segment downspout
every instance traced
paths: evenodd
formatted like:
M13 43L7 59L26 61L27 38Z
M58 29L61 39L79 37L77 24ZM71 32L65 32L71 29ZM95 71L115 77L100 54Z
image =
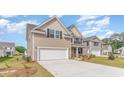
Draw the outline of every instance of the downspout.
M33 38L32 45L33 47L32 52L33 50L32 54L33 52L33 56L32 60L34 61L34 32L32 30Z

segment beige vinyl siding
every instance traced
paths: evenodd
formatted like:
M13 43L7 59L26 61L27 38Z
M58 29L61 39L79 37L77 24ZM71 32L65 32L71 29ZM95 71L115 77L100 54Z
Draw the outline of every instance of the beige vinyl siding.
M53 47L68 48L69 50L69 59L70 57L71 42L71 39L66 39L64 38L64 34L69 34L67 32L58 21L59 20L53 19L53 20L47 23L43 26L40 28L43 29L45 32L46 34L47 32L48 27L49 29L53 29L57 31L62 31L62 35L63 33L62 38L63 39L55 38L47 38L47 34L44 35L40 34L36 34L35 32L34 37L34 58L36 61L37 57L37 47Z

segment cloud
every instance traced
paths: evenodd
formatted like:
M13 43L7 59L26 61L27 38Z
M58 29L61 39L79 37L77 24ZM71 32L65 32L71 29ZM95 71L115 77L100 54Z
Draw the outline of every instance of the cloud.
M110 33L111 34L113 32L110 32L111 31L109 28L110 21L110 17L108 16L81 16L77 21L77 25L80 31L82 31L83 36L87 37L88 36L97 35L97 36L101 34L103 35L104 32L104 36L108 37ZM108 31L109 31L109 33L107 33Z
M25 33L26 29L26 24L29 23L37 24L37 21L35 20L25 20L18 22L12 22L6 19L0 19L0 34L11 33L17 33L21 34Z
M101 16L91 15L84 15L80 16L80 18L76 21L79 22L90 20L95 19Z
M104 17L103 19L99 20L94 23L95 25L101 27L105 27L109 25L110 21L110 17Z
M11 23L7 25L7 30L8 28L7 32L10 33L20 33L20 34L25 32L26 28L26 24L29 23L37 24L36 23L36 21L32 20L26 20L28 21L23 21L16 23Z
M82 35L86 36L89 35L87 36L95 35L98 31L99 33L100 29L96 27L94 27L90 29L82 32Z
M8 24L9 22L9 20L4 19L0 19L0 26L4 26Z
M96 22L93 20L89 21L87 21L86 24L88 26L90 26L94 24Z
M114 32L110 30L107 30L109 31L105 33L104 37L109 38L113 33L114 35Z
M50 17L56 16L60 18L64 15L49 15L49 17Z
M101 38L99 39L108 38L116 32L109 30L108 29L105 33L97 37Z

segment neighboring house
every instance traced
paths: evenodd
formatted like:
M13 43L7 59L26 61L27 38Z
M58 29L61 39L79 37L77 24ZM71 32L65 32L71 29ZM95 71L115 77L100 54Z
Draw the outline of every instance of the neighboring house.
M13 56L15 53L15 44L10 42L0 42L0 57L9 56Z
M101 56L102 46L101 48L102 44L102 41L96 36L90 36L92 37L88 37L84 39L84 43L89 47L89 52L88 50L89 54L97 55L95 56Z
M102 55L109 55L109 53L112 53L112 49L111 45L103 44L102 45Z
M66 28L62 22L60 21L58 17L55 16L51 18L39 25L29 24L27 24L27 32L26 36L27 42L27 55L31 57L33 61L47 60L58 59L69 59L75 57L79 57L77 56L84 55L95 54L96 56L100 56L101 54L101 40L100 40L95 36L96 37L91 37L84 39L84 38L80 32L75 25L72 25Z
M120 54L124 54L124 47L122 47L120 48L115 50L114 52Z

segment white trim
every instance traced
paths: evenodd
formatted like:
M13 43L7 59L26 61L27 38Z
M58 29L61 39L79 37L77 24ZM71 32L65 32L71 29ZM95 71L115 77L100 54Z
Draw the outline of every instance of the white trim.
M48 22L55 18L56 18L58 22L59 22L69 35L70 35L69 31L67 29L59 19L57 16L53 16L53 17L49 19L41 24L32 29L32 31L30 32L32 32L36 29L44 25Z
M34 60L34 32L31 34L33 34L32 39L33 39L32 42L33 49L32 50L33 59L32 57L33 62Z
M40 32L42 31L38 32L40 31L34 31L31 33L43 34L47 33L45 32Z
M56 49L54 48L61 49L67 49L67 47L37 47L38 49L41 48L47 49L48 48L53 48Z
M67 54L67 59L69 59L69 48L67 48L67 53L66 56Z
M37 47L37 61L41 60L40 59L40 49L66 49L67 50L66 57L68 60L69 58L69 54L70 56L69 52L69 48L57 47Z
M37 48L37 61L41 60L40 59L40 50L41 49Z

